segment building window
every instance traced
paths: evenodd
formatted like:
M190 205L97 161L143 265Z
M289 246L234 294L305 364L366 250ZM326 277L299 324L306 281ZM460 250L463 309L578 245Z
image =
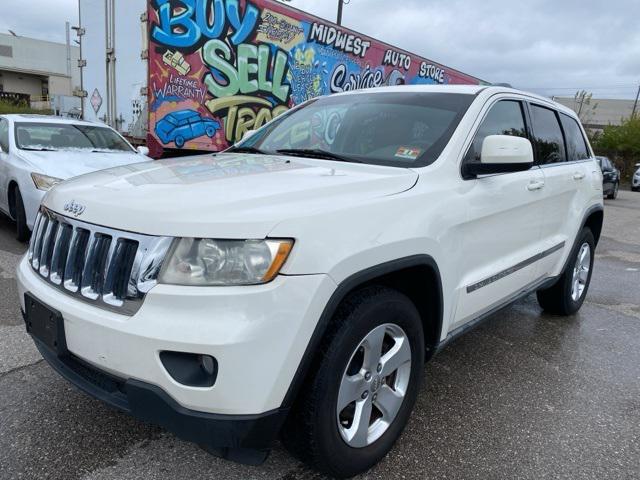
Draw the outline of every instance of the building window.
M4 45L0 45L0 56L9 57L13 58L13 53L12 46Z

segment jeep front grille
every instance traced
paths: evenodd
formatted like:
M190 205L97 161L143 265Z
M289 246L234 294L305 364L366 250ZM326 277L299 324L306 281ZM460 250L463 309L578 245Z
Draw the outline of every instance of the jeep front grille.
M119 231L82 222L57 214L42 208L36 219L28 253L28 259L32 269L49 283L65 293L99 307L127 315L132 315L139 309L145 295L156 283L161 266L172 241L171 237L158 237Z

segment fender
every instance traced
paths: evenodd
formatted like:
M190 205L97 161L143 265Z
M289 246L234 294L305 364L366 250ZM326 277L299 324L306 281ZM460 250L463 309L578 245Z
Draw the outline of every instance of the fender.
M424 254L419 254L394 260L373 266L353 274L340 283L328 301L320 317L283 401L281 408L291 408L313 363L314 359L327 328L338 307L348 294L360 286L385 275L411 267L426 266L432 269L435 274L437 282L437 295L439 299L436 319L437 323L436 330L441 333L443 321L443 296L441 275L437 264L431 256ZM434 346L427 345L427 354L432 351Z

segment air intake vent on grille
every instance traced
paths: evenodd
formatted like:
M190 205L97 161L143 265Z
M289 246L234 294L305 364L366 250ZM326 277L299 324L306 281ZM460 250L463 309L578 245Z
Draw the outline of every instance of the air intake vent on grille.
M73 220L43 209L37 216L28 254L31 267L50 283L66 293L100 307L130 315L137 311L144 296L155 283L164 258L171 243L171 238L147 236L114 230Z

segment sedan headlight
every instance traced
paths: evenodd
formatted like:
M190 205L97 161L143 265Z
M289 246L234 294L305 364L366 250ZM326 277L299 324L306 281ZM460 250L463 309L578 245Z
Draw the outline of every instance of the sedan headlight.
M179 285L210 286L253 285L270 282L277 275L288 257L293 245L292 239L245 240L223 240L183 238L175 240L159 277L159 283Z
M63 181L63 179L61 179L33 172L35 173L31 173L31 177L35 185L38 190L47 191L57 184Z

